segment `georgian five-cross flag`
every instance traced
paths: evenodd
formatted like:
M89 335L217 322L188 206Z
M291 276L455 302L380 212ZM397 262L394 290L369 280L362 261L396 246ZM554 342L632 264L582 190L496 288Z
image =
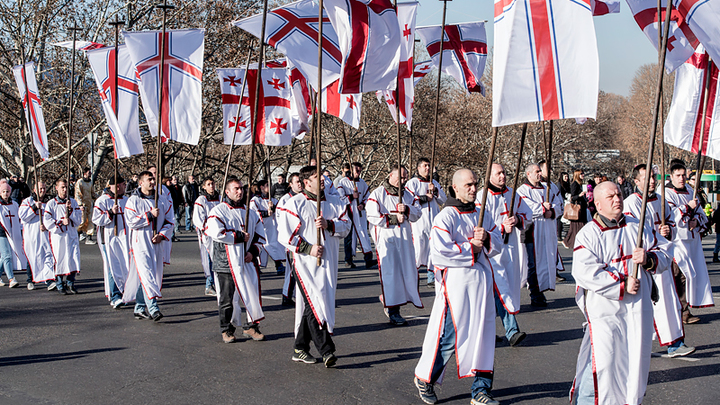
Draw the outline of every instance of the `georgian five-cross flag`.
M671 20L669 31L665 67L668 73L672 72L680 66L693 55L694 49L698 46L699 42L685 20L677 10L673 9L671 13ZM657 0L626 0L634 16L636 22L656 49L659 49L658 38L658 28L665 19L667 0L662 0L661 5L661 10L660 23L658 23L657 6Z
M713 60L720 60L720 2L713 0L673 0L673 4L680 15L684 23L695 36L704 46L707 53L711 56Z
M357 129L360 124L361 113L362 93L354 94L341 94L339 90L339 80L324 89L322 93L322 111L329 114L337 117Z
M401 35L398 23L398 17L391 0L324 0L324 7L339 39L342 61L339 91L344 94L352 94L396 88L399 60L400 62Z
M262 69L261 84L258 103L259 112L256 136L256 143L272 146L282 146L289 145L294 137L302 137L307 130L307 126L300 121L293 98L292 84L290 80L290 70L281 68ZM242 81L245 74L245 69L217 69L218 78L220 82L223 108L224 138L224 144L231 144L236 124L238 128L235 137L235 145L248 145L252 143L251 122L254 116L254 103L258 70L252 67L248 72L245 92L242 98L241 114L238 120L237 115L237 106L241 101L240 92L242 88Z
M443 49L443 65L440 70L444 73L449 74L469 92L478 92L484 95L485 90L481 80L485 68L487 57L487 42L484 22L472 22L455 25L446 25L442 35ZM439 64L441 33L442 26L418 27L417 33L423 41L436 68Z
M693 153L697 153L700 139L708 64L708 55L701 44L695 53L681 66L676 70L675 84L673 98L664 128L665 142L669 144ZM705 117L705 129L703 139L703 155L709 156L715 159L720 159L720 118L717 114L720 110L720 99L718 95L718 68L714 61L710 64L710 77L707 113Z
M588 0L495 0L495 38L493 72L493 127L520 123L558 119L596 117L599 75L597 46L591 8Z
M302 0L272 10L268 12L266 24L266 42L284 54L307 79L312 87L317 90L318 78L318 21L319 7L318 3L312 0ZM338 37L324 10L323 15L323 88L339 79L342 56L339 46ZM262 24L262 13L233 22L232 24L259 38Z
M401 33L400 62L398 72L398 86L396 90L378 90L378 99L382 95L385 99L394 120L398 122L396 115L397 108L395 104L399 99L400 124L406 124L410 131L412 119L412 112L414 105L414 83L413 79L414 73L414 44L416 13L419 3L413 2L411 3L398 3L397 8L398 22Z
M18 89L20 97L25 113L26 120L26 125L32 128L31 134L33 143L43 161L49 157L47 137L41 102L40 102L38 89L33 62L27 62L24 67L19 65L13 67L13 72ZM27 86L29 97L26 96L25 76L27 79ZM29 98L30 104L28 107L27 100Z
M123 32L130 55L140 80L139 89L150 132L153 137L158 135L158 116L161 123L161 138L164 143L169 139L186 144L197 145L201 131L202 77L204 46L204 29L170 30L164 34L160 31ZM164 43L164 66L162 81L160 77L160 70L162 43ZM161 93L162 95L162 111L158 111Z
M431 71L434 65L430 59L429 61L420 62L415 64L414 67L413 77L414 81L414 85L418 85L416 84Z
M116 56L115 47L107 47L88 51L87 56L95 78L113 143L116 158L124 158L143 153L143 147L139 128L138 87L136 72L126 45L120 45ZM116 94L115 89L115 80L116 74L118 85ZM116 58L119 71L115 72ZM115 112L117 106L117 117Z

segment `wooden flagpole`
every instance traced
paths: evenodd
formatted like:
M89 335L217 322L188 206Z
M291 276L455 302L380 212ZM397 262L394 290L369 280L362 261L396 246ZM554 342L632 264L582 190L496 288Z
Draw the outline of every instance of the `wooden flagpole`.
M700 181L705 159L702 154L703 146L705 139L706 118L709 104L709 91L711 75L710 76L711 70L712 59L708 54L708 60L706 68L702 115L701 124L701 128L698 147L696 171L696 175L693 196L693 200L697 198Z
M545 198L546 202L550 202L551 189L552 181L551 183L552 152L553 130L553 120L549 120L549 125L548 140L546 161L547 173L547 179L546 177L547 185L547 190Z
M312 154L314 142L316 126L315 125L314 119L310 127L310 137L308 145L308 149L307 153L308 155L307 162L309 166L312 159ZM316 105L316 98L312 96L312 86L308 86L308 92L310 96L311 106L311 110L313 114L317 114Z
M660 135L660 161L661 167L660 171L661 177L661 226L666 226L666 199L665 180L666 172L665 157L664 134L664 121L663 88L662 81L659 88L660 94L659 114L660 114L658 131ZM660 47L663 37L661 29L658 29L658 63L660 63L663 53ZM658 0L657 5L657 13L658 19L662 14L662 0ZM646 167L646 176L653 175L649 167Z
M400 113L400 96L399 89L400 85L399 80L400 80L399 75L400 71L398 68L398 76L396 80L396 90L394 91L395 97L396 119L397 149L398 159L398 199L399 197L398 203L403 204L403 192L404 186L402 178L402 149L401 136ZM394 5L397 17L398 9L397 0L394 0ZM354 174L351 166L351 174L354 180ZM432 178L432 172L431 174L431 180ZM402 233L401 235L401 241L402 239ZM442 43L442 36L441 41Z
M650 179L650 172L652 164L659 116L659 109L665 62L667 51L667 40L669 31L670 19L672 8L672 2L668 2L663 29L663 34L661 46L662 54L661 60L658 66L658 76L656 92L656 96L653 114L653 122L651 126L651 130L649 142L645 181L643 187L643 194L642 206L639 221L637 240L636 247L643 247L643 236L646 214L646 209ZM631 274L632 278L637 278L639 268L639 264L634 264Z
M321 216L321 186L322 182L321 163L321 151L322 107L322 67L323 45L323 14L324 0L319 0L318 33L318 75L317 98L316 107L317 129L315 141L316 145L316 170L317 180L316 213L317 218ZM317 230L316 244L321 246L323 230ZM322 257L317 257L317 266L320 266L322 262Z
M34 181L34 187L36 190L36 195L38 198L38 202L42 203L39 196L38 175L37 163L36 165L34 138L32 130L32 115L30 112L32 107L29 95L29 90L27 82L27 78L25 54L25 50L24 45L21 45L21 61L24 85L25 87L25 101L27 108L27 113L25 113L29 132L31 139L31 147L30 153L32 157ZM42 212L38 215L40 220L41 225L43 225L43 214ZM39 129L36 129L38 133L38 137L40 138ZM69 184L68 189L69 191Z
M481 209L478 221L478 227L482 227L484 220L486 210L486 206L488 190L490 179L493 160L495 151L497 136L499 131L499 127L492 127L492 138L491 145L488 157L488 161L485 174L483 194L481 200Z
M515 202L519 180L521 176L522 164L524 147L525 139L527 131L528 123L524 123L522 129L520 142L518 154L518 158L515 172L514 183L508 217L512 218L514 215L516 203ZM509 240L509 233L504 235L504 244L507 244Z
M436 88L436 101L434 115L434 126L432 139L430 175L431 185L435 166L435 157L438 122L438 118L440 99L441 79L442 71L444 36L444 30L446 22L447 0L443 0L443 12L440 38L440 42L437 85Z
M75 21L73 27L69 28L73 34L71 53L71 86L70 97L69 116L67 142L67 171L66 176L67 200L68 204L70 204L70 175L71 169L72 147L71 139L72 139L75 96L75 64L77 32L83 29L78 27ZM69 219L69 212L66 208L66 212L65 216Z
M246 88L250 59L253 47L253 42L251 39L246 59L244 75L243 76L240 95L238 107L235 116L235 124L232 139L229 150L227 160L221 191L221 200L224 193L227 180L234 146L239 126L239 120L241 117L242 100Z
M118 61L119 57L118 53L119 39L119 30L121 25L124 25L125 21L120 21L117 14L114 22L109 23L109 25L113 26L115 30L115 41L114 50L115 54L114 63L114 89L115 101L114 113L117 119L118 115L119 103L118 80L119 73L118 72ZM116 189L114 195L114 205L118 207L118 195L117 191L118 183L118 154L115 140L113 140L114 158L114 182ZM113 215L114 227L114 235L118 236L117 221L117 215Z

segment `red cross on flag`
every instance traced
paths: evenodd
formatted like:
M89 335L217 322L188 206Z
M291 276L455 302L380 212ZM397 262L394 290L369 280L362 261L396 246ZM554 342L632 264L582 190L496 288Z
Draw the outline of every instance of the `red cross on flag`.
M671 22L669 30L665 68L668 73L673 71L683 64L686 60L692 56L699 42L687 23L678 10L673 9L671 13ZM657 0L626 0L633 14L636 22L656 49L659 49L658 38L658 26L663 24L658 24L657 5ZM665 21L667 0L662 0L662 13L660 17L660 22Z
M266 24L266 42L285 55L308 80L313 88L317 88L318 78L318 16L319 12L318 3L312 0L302 0L272 10L268 12ZM340 71L342 56L339 46L338 37L324 11L323 24L323 80L322 87L327 86L340 77ZM262 13L233 22L232 24L259 38L262 24Z
M169 139L186 144L197 145L201 131L202 105L202 77L204 46L204 29L169 30L164 34L158 31L123 32L130 55L140 79L139 88L150 132L153 137L158 135L158 117L160 118L162 142ZM164 56L163 77L160 81L160 64ZM160 95L162 95L162 111L158 111L159 107ZM163 48L165 55L160 55Z
M708 56L703 46L699 45L697 51L682 65L676 70L675 83L672 103L664 127L664 135L666 143L696 154L698 150L701 130L708 64ZM703 155L709 156L715 159L720 159L720 118L716 118L720 109L720 99L718 95L718 67L713 61L710 65L710 77L707 114L705 116L705 129L703 139Z
M337 117L355 128L359 128L361 115L362 94L341 94L339 90L339 80L324 89L322 93L322 111L329 114Z
M443 61L442 72L450 75L469 92L478 92L484 95L485 90L481 80L485 68L487 57L487 42L484 22L473 22L455 25L446 25L442 36L443 46ZM439 62L441 31L441 26L418 27L417 33L425 44L435 66L437 67Z
M90 50L97 49L104 47L106 45L89 41L75 41L75 49L78 50L86 51ZM70 49L74 48L73 47L73 40L68 41L64 41L51 44L53 45Z
M429 61L419 62L414 65L414 70L413 74L414 84L415 85L433 69L433 63L430 59Z
M396 88L401 42L401 34L395 9L390 0L324 0L324 7L337 33L342 54L342 64L339 91L344 94L351 94Z
M259 98L259 110L256 142L262 144L270 146L282 146L289 145L293 138L303 136L309 127L301 122L293 97L292 87L289 76L291 70L279 68L262 69L262 74ZM239 123L236 122L237 108L241 100L240 93L245 70L241 68L223 69L216 69L221 88L223 110L224 134L224 144L231 144L236 125L238 125L235 141L236 145L251 145L251 122L254 116L254 100L256 92L255 87L258 71L256 65L253 70L252 65L247 76L248 80L242 100Z
M126 45L120 45L116 56L114 47L107 47L88 51L87 56L94 75L102 103L102 107L107 121L117 158L124 158L143 153L143 147L139 128L138 87L136 72ZM118 85L116 94L115 89L115 79L116 75ZM118 71L115 72L116 58ZM117 117L115 112L117 106Z
M309 121L312 114L311 92L306 79L302 73L288 60L287 68L289 71L289 78L291 85L292 97L294 105L294 109L297 113L300 123L304 128L309 128ZM304 137L304 133L300 133L296 138L301 139Z
M493 127L519 123L570 118L596 118L599 77L598 56L593 18L589 0L568 1L534 0L495 0L493 80Z
M684 23L689 29L704 46L707 53L715 60L720 61L720 43L717 42L720 37L720 5L718 1L702 0L673 0L673 4L681 16Z
M32 61L22 66L18 65L13 67L13 72L25 114L26 120L26 125L32 128L32 134L33 143L43 161L49 157L47 136L41 103L39 97L39 93L35 75L34 64ZM27 87L29 95L30 105L28 109L26 93L25 76L27 79Z

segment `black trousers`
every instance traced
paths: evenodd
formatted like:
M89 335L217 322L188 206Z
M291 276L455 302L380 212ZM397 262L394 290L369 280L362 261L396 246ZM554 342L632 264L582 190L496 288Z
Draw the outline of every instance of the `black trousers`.
M681 304L681 308L682 320L685 321L690 317L690 313L689 306L687 301L686 292L686 278L674 260L671 264L672 272L675 286L678 297Z
M302 297L305 306L303 312L294 346L298 350L310 351L310 342L312 341L321 356L335 352L335 345L325 323L321 329L313 313L305 292L302 288L297 288L298 292Z
M233 311L233 299L236 289L235 283L231 273L216 272L217 278L218 279L217 292L219 299L218 310L220 322L220 327L221 333L224 332L234 333L236 328L231 322ZM248 329L254 325L244 320L243 327L244 329Z

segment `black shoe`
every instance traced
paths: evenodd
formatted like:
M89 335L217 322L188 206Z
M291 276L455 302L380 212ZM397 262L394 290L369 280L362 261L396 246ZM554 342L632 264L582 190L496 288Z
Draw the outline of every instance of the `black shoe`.
M317 363L317 359L312 356L306 351L302 350L294 349L294 353L291 359L293 361L298 362L302 362L306 364L313 364Z
M66 293L69 294L78 294L78 292L76 288L75 288L73 284L72 286L67 286L66 289Z
M371 269L376 267L378 263L377 260L373 260L375 259L368 261L365 262L365 265L366 269Z
M324 363L326 368L328 368L332 367L336 364L337 360L337 357L333 354L335 353L329 353L325 355L323 355L323 361Z
M522 332L516 332L509 340L510 346L516 346L520 344L526 337L526 333Z
M156 322L163 318L163 314L158 310L153 314L151 316L152 320Z
M58 283L56 288L59 293L65 295L69 294L66 289L63 283Z
M134 315L135 319L140 320L147 320L151 319L150 317L144 309L142 312L134 312Z
M171 239L172 242L179 242L179 239L175 236L174 235Z
M501 336L497 336L496 334L496 341L494 342L498 343L502 343L503 342L503 338Z
M719 260L718 255L716 252L714 255L713 253L713 258L712 262L715 263L716 263L720 262L720 258Z
M355 269L357 266L351 261L346 261L347 266L352 269Z
M283 297L281 305L284 307L295 307L295 301L289 298Z
M558 283L565 282L566 280L566 278L558 274L556 274L556 282Z
M414 379L414 383L417 388L419 392L420 397L422 401L428 404L435 404L438 400L436 395L434 391L434 385L432 384L426 383L422 381L415 377Z
M531 306L539 308L544 308L548 306L547 302L544 300L531 300Z
M471 401L471 405L499 405L500 403L491 396L488 394L484 393L480 393L474 397Z

